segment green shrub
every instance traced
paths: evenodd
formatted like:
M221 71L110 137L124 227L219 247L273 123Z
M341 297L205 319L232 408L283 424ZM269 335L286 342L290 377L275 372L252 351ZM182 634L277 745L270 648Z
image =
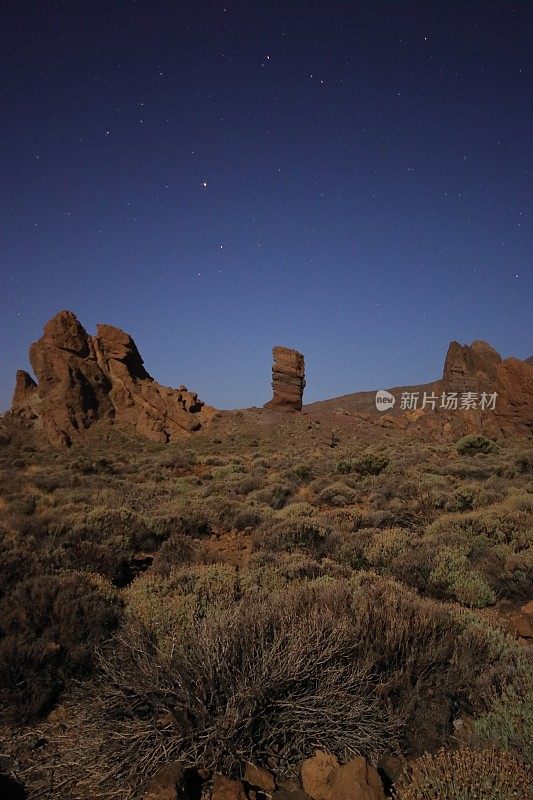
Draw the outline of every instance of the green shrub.
M358 493L353 489L342 482L339 481L328 486L321 491L319 497L321 502L332 506L341 507L353 504L357 500Z
M369 452L363 455L358 459L354 461L353 466L356 472L362 475L378 475L389 465L389 459L385 454Z
M462 455L469 455L478 453L482 453L486 454L498 452L499 449L497 443L480 434L470 434L459 439L456 443L456 450Z
M413 537L408 530L400 528L386 528L375 535L372 539L364 548L364 555L369 564L373 567L386 568L399 556L412 547L413 543Z
M455 751L440 750L437 754L427 754L411 763L408 775L400 777L394 796L398 800L525 800L530 797L533 786L531 773L529 769L508 753L491 749L477 751L472 749L465 748Z
M437 587L441 587L455 599L466 606L480 608L494 604L496 598L494 592L481 575L471 568L467 556L461 547L444 547L438 552L430 579Z
M489 711L474 721L474 729L480 739L502 749L513 751L526 761L533 766L533 691L530 687L526 692L519 692L516 687L510 686L505 689L501 696L495 695L492 700L491 706Z
M322 558L329 554L333 546L331 529L323 526L307 517L284 518L271 523L263 530L258 532L254 540L254 548L277 552L291 552L295 550L302 550L316 558Z

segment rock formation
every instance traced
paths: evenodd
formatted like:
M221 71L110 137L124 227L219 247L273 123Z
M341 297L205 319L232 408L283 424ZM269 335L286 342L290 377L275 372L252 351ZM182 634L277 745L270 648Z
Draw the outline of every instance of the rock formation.
M468 392L496 394L495 407L487 412L485 422L486 432L491 433L510 432L515 429L525 431L533 429L533 366L524 361L511 357L503 360L499 353L486 342L476 341L469 345L461 345L455 341L450 343L445 362L442 380L439 384L442 392ZM472 422L472 432L482 427L479 416L468 411L462 415Z
M475 341L470 345L461 345L455 341L450 343L445 361L442 381L444 390L448 392L455 392L478 391L488 389L493 386L496 380L498 366L503 360L497 351L484 341Z
M126 423L139 433L159 443L173 440L200 429L214 412L184 387L173 389L162 386L149 375L133 339L126 333L112 326L99 324L97 336L89 335L71 311L61 311L45 325L43 337L30 346L30 361L38 384L25 372L19 370L11 410L32 421L42 429L49 442L54 445L69 445L97 419L111 419Z
M265 404L265 408L276 410L290 410L301 411L303 392L305 385L305 373L304 356L295 350L279 346L273 348L274 363L272 369L272 380L273 396L272 400Z

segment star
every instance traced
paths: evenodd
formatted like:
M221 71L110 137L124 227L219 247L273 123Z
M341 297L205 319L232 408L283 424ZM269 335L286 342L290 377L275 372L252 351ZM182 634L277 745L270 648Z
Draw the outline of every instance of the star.
M203 187L206 188L207 188L208 185L206 181L205 180L202 184Z

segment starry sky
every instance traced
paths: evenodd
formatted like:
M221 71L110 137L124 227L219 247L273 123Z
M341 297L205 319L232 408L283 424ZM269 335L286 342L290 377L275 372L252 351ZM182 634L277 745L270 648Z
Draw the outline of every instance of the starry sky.
M132 333L151 375L168 386L184 383L220 409L260 405L270 398L271 347L280 343L306 354L307 402L361 390L421 382L439 377L448 341L486 339L504 355L533 355L533 56L533 6L530 1L361 2L131 0L31 3L6 0L0 13L0 409L9 407L16 368L28 368L27 351L47 320L63 307L73 310L90 333L103 321Z

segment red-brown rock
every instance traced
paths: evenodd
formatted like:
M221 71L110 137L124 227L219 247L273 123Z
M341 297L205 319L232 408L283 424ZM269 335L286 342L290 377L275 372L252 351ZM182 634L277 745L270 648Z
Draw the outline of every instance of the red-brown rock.
M147 789L142 795L142 800L187 800L184 787L185 777L185 771L179 762L171 762L161 766L152 779Z
M251 763L246 763L244 774L244 780L253 787L261 789L271 794L276 788L276 784L272 773L266 769L255 765Z
M273 396L272 400L265 404L265 408L276 410L291 410L300 411L302 407L302 399L305 386L305 371L304 356L295 350L279 346L273 348L274 363L272 369L272 380Z
M303 762L301 769L301 775L303 787L306 793L314 800L329 800L331 793L331 788L336 771L339 767L339 763L334 755L326 753L322 751L316 750L314 756L307 759Z
M97 336L89 336L72 312L62 311L46 324L43 336L30 347L30 361L39 382L36 387L28 373L18 372L12 410L23 415L36 417L35 425L42 429L49 442L54 445L69 445L97 420L105 418L125 423L141 434L155 441L166 442L185 436L201 428L210 418L214 410L204 405L195 393L161 386L147 372L135 343L128 334L112 326L99 324Z
M211 796L212 800L248 800L244 787L242 782L230 779L220 775L216 775L213 784L212 792Z
M362 756L356 757L340 767L336 758L332 755L317 750L314 756L303 762L301 770L302 782L306 793L314 800L385 800L384 788L377 770Z
M358 756L346 764L338 768L333 777L329 800L385 800L385 796L382 781L377 771L363 756Z
M37 385L30 375L25 370L17 370L16 377L16 383L12 401L12 408L25 408L31 405L35 397Z
M510 633L517 637L529 640L533 640L533 600L525 604L517 611L512 614L509 620L508 627Z

